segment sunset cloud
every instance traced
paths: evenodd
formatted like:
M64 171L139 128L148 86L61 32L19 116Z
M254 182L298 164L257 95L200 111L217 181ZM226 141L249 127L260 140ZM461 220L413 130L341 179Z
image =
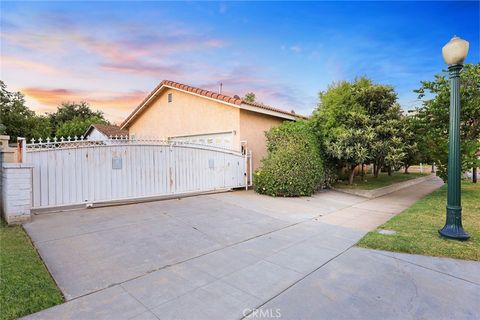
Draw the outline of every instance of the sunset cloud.
M2 46L1 72L3 81L14 91L26 89L28 105L38 111L52 111L63 101L88 101L96 108L103 110L110 119L120 119L163 79L167 79L216 91L222 81L224 92L230 95L255 92L258 100L266 104L305 114L311 113L317 102L319 91L325 90L332 81L351 80L360 75L366 75L376 82L395 86L402 105L408 108L416 97L412 90L418 88L419 81L430 79L444 68L440 49L454 32L470 42L470 52L466 62L479 62L478 22L478 1L460 4L435 2L383 2L351 4L328 2L283 3L275 8L266 4L233 2L225 3L142 2L133 4L125 2L28 2L3 2L2 6L0 39ZM441 22L450 16L453 8L458 15L459 24L447 25ZM412 26L410 20L420 21ZM413 17L405 20L406 15Z
M130 61L132 62L118 63L105 63L101 64L101 67L106 70L118 72L138 74L156 76L167 74L171 76L177 76L183 73L183 68L179 65L164 66L156 64L151 63L147 63L139 61Z
M41 73L55 75L64 75L67 73L63 69L55 67L51 65L33 61L31 60L9 56L1 56L1 69L8 68L21 68L26 69L30 71L40 72Z
M61 88L50 88L28 87L21 90L27 97L39 103L34 109L39 112L55 112L56 108L64 102L79 102L84 101L90 104L93 109L103 111L108 119L114 122L121 122L146 96L148 92L138 91L133 91L125 93L119 92L74 90Z

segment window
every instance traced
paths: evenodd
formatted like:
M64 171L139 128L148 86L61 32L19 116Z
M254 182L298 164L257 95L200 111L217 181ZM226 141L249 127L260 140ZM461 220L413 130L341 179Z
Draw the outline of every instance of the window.
M168 103L172 102L173 98L173 97L172 93L169 93L168 96Z

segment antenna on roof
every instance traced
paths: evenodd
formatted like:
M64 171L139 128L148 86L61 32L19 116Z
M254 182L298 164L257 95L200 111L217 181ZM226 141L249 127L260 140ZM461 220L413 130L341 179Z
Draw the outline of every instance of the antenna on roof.
M222 94L223 84L221 81L219 84L219 93Z

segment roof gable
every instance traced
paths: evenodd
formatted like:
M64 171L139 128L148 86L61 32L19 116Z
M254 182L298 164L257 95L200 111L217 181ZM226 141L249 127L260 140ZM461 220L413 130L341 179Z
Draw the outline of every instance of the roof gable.
M115 125L97 124L92 124L87 130L84 135L85 137L89 135L93 129L96 129L103 134L108 137L124 136L128 136L128 130L123 129L120 127Z
M251 111L265 114L290 120L294 120L297 118L307 118L297 114L272 107L260 103L252 102L247 102L237 96L233 97L195 87L190 86L172 81L167 80L163 80L133 111L124 121L121 125L121 128L124 129L146 108L158 97L165 88L175 89L189 94L193 94L204 98L213 100L235 107Z

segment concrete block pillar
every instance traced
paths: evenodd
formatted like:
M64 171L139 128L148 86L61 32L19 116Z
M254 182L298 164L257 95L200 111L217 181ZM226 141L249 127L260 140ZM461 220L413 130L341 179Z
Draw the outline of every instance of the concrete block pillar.
M18 148L14 148L9 146L9 142L10 136L6 135L0 135L0 157L1 157L0 161L2 162L6 162L10 163L14 162L18 162Z
M0 169L0 191L1 213L3 217L8 224L14 224L29 221L31 217L32 195L32 174L33 166L31 165L19 163L2 163Z

